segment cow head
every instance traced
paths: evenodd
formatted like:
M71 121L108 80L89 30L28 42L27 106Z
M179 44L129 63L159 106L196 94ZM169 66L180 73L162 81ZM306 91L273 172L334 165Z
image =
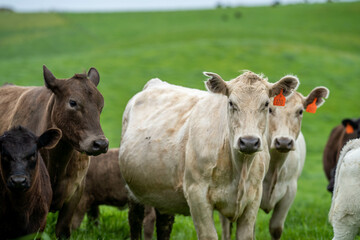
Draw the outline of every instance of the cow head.
M346 130L347 126L348 127L352 128L352 132L349 132L347 130L344 136L342 146L346 144L347 141L352 139L359 138L360 136L360 118L358 119L346 119L342 120L342 124Z
M230 136L230 141L233 148L244 154L251 154L262 150L263 143L262 142L266 133L268 118L268 109L270 102L270 98L280 93L281 89L283 90L283 96L289 96L297 87L299 82L297 78L292 76L286 76L274 84L268 83L266 78L251 72L246 72L227 83L218 75L214 73L203 73L210 78L206 83L208 90L212 92L222 94L227 97L227 114Z
M62 134L60 130L55 128L47 130L39 137L35 136L32 132L20 126L11 129L3 134L0 138L1 162L1 174L6 185L12 192L23 192L28 190L31 186L39 171L38 169L40 156L38 150L45 148L49 149L54 147L60 139Z
M96 155L107 152L108 146L108 141L104 134L100 125L100 114L104 105L104 101L103 97L97 88L99 81L99 74L95 68L90 68L87 75L85 74L75 74L72 78L64 80L56 79L52 73L44 66L43 68L44 72L45 86L53 92L55 96L55 101L51 118L53 124L61 130L63 134L63 139L72 145L78 151L87 153L89 155Z
M325 102L324 98L327 98L329 94L329 90L324 87L318 87L313 89L307 97L303 97L300 93L296 92L290 97L286 101L285 106L274 106L271 102L269 109L269 131L270 149L275 149L280 152L284 152L285 153L295 149L295 142L300 133L301 129L301 124L304 112L308 105L314 102L315 98L317 98L315 103L318 108Z

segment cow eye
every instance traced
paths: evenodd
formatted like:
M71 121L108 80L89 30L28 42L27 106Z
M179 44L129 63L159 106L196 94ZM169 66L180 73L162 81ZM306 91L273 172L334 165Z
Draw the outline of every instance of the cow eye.
M77 106L77 102L73 100L69 100L69 103L70 107L74 108L75 107Z
M268 100L265 104L265 107L268 107L269 106L269 102Z
M299 110L299 115L302 115L303 114L303 110L301 110L303 109Z
M34 153L29 155L28 154L27 159L30 161L35 161L36 159L36 153Z
M232 109L233 105L233 104L231 100L229 101L229 105Z
M270 114L274 112L273 111L272 108L269 108L269 112Z

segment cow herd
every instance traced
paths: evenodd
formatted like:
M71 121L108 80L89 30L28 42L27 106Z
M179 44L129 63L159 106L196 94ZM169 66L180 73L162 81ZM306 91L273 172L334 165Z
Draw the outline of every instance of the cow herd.
M144 239L152 239L155 221L158 239L170 239L175 214L191 215L199 239L218 239L212 213L218 210L222 227L222 240L231 239L231 228L235 225L237 239L254 239L255 222L259 208L267 213L272 212L269 224L271 239L281 239L286 217L297 192L297 181L302 171L306 155L305 139L300 129L304 111L315 112L329 95L329 90L324 87L315 87L306 97L296 91L300 80L289 74L272 84L264 76L247 71L229 81L224 81L218 74L207 72L206 91L177 86L157 79L149 80L141 91L130 99L123 114L120 148L107 150L109 143L100 126L100 116L105 100L97 88L101 76L94 67L85 74L76 74L68 79L57 79L44 65L43 70L45 83L44 87L23 87L7 84L0 87L0 211L0 239L10 239L44 230L48 212L59 211L55 231L58 238L70 238L71 230L79 227L86 212L91 220L97 221L99 214L99 205L106 204L121 208L129 206L130 239L141 239L144 225ZM346 119L333 130L324 151L324 170L329 181L328 190L334 193L329 218L334 230L334 239L354 239L360 226L360 205L357 200L360 196L357 186L360 181L360 140L349 140L360 136L359 120Z

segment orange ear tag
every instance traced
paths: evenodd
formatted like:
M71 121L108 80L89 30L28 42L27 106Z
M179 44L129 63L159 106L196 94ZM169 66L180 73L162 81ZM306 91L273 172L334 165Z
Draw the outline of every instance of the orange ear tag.
M353 127L348 123L347 122L346 129L346 133L348 134L352 134L354 131Z
M316 104L317 98L315 98L313 102L307 106L306 111L310 113L315 113L317 109L317 105Z
M273 105L276 106L285 106L286 99L284 95L283 94L283 89L281 89L280 93L276 96L274 98Z

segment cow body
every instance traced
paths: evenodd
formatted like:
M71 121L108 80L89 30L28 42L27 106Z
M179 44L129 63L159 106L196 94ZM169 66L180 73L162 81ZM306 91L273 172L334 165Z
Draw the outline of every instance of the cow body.
M333 128L331 132L323 152L323 168L326 176L329 183L327 189L331 193L333 192L335 177L335 171L337 163L341 150L346 143L350 140L360 137L360 119L343 119L341 124ZM352 128L352 132L347 132L346 129L347 125Z
M28 130L21 127L17 127L6 132L0 139L1 156L0 179L0 239L10 239L44 230L46 223L46 218L49 211L52 198L52 190L49 175L40 153L38 153L38 149L45 147L53 147L61 137L61 132L57 129L51 129L38 138Z
M212 211L216 209L229 219L237 222L237 239L252 239L254 226L262 191L262 181L268 166L269 157L266 138L269 96L279 93L279 85L284 87L288 96L297 85L297 79L290 77L280 80L278 84L271 84L254 73L248 72L229 82L224 82L218 74L206 73L211 78L207 82L208 92L176 86L155 79L148 82L143 91L134 96L129 102L124 113L122 138L119 157L122 174L136 200L144 204L154 206L160 213L171 214L191 214L199 239L218 239L212 218Z
M359 205L360 192L358 187L360 179L360 169L359 165L360 157L360 139L355 139L347 142L347 143L341 151L337 165L336 170L335 182L331 206L329 214L329 221L333 227L334 235L334 240L351 240L356 238L360 225L360 203Z
M79 227L84 217L85 213L87 213L88 218L94 221L98 219L99 215L99 205L105 205L114 206L120 208L125 208L128 203L128 194L125 186L126 184L121 174L118 160L119 152L119 148L112 148L107 153L98 156L90 157L90 165L86 175L85 188L82 196L73 218L72 225L74 229ZM155 213L153 209L147 206L145 213L146 216L144 220L145 235L145 239L152 239L155 219Z
M99 117L103 104L103 98L96 88L99 80L98 72L94 69L90 69L88 76L84 74L78 74L67 80L56 79L48 69L44 66L45 87L23 87L12 85L6 85L0 88L0 133L14 126L21 125L29 129L38 135L47 129L53 127L59 128L64 134L55 148L41 150L41 154L49 173L53 192L53 198L50 211L60 210L56 230L56 236L69 237L72 215L80 199L83 187L83 180L89 164L89 157L81 152L91 155L99 154L107 150L108 141L104 136L99 121Z

